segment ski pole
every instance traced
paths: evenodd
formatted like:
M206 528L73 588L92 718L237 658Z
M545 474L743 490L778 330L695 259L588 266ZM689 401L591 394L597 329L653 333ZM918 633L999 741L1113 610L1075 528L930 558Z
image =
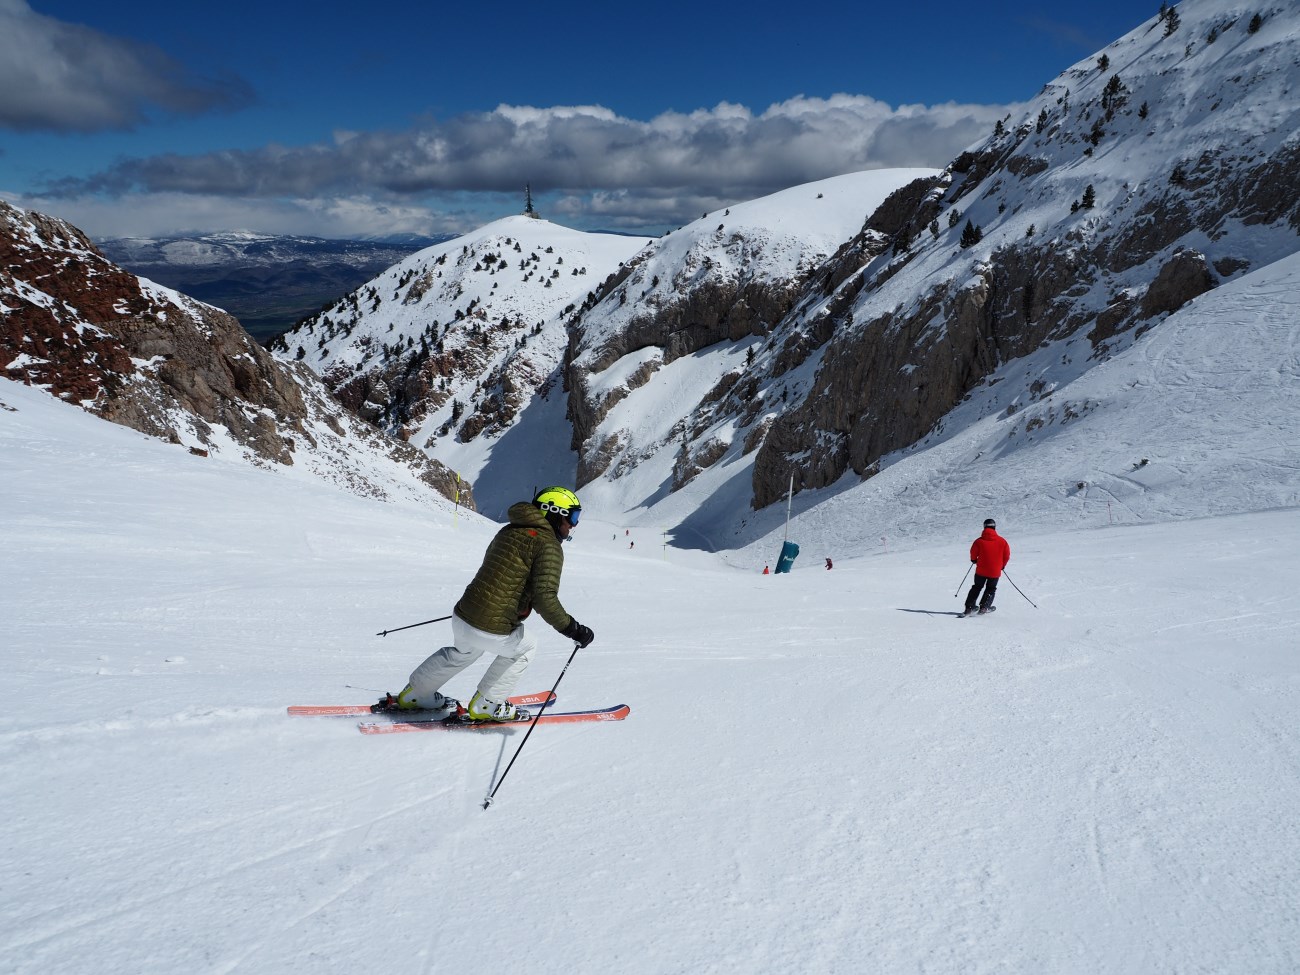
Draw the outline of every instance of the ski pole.
M1024 594L1004 570L1003 574L1016 590L1035 608L1037 608L1036 604Z
M447 620L453 618L449 615L443 617L418 623L379 632L376 635L383 637L392 632L396 632L407 629Z
M968 568L957 590L954 594L955 599L960 593L962 586L964 586L966 579L975 563L971 563Z
M555 698L559 684L580 648L581 644L576 643L568 660L562 669L546 700L533 718L528 730L506 768L490 793L483 802L482 808L486 810L494 800L496 793L510 771L545 709Z

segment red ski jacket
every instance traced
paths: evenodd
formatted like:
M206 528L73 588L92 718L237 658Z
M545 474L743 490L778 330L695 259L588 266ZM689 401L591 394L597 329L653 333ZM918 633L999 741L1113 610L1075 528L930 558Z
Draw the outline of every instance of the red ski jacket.
M971 561L976 564L976 574L988 578L999 578L1003 569L1010 559L1010 547L1006 540L997 534L996 528L984 528L980 538L972 544L970 553Z

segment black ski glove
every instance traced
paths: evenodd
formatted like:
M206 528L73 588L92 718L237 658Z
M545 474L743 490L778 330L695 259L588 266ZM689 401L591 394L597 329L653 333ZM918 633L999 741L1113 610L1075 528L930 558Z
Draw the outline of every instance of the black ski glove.
M572 640L582 648L587 647L594 639L594 633L590 628L578 622L575 618L571 617L569 624L561 631L564 636Z

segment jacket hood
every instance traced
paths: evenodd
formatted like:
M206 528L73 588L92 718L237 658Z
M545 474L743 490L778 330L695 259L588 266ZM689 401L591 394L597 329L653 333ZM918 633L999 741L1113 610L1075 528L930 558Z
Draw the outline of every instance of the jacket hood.
M509 508L507 513L510 524L550 529L550 525L546 518L545 513L530 502L522 501L514 504Z
M999 537L995 528L983 528L981 537L986 538Z

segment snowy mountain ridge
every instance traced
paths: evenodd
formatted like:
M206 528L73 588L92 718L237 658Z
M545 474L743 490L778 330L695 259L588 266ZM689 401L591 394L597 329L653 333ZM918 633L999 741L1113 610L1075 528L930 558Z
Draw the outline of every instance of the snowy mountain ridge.
M97 246L117 263L130 267L136 265L153 267L204 268L215 266L244 265L275 267L294 262L341 263L364 267L372 266L381 261L395 262L417 247L427 247L442 241L438 238L411 238L400 241L374 240L335 240L310 236L276 235L247 231L231 231L208 234L154 238L140 237L105 238L97 241Z
M517 413L530 401L562 400L561 366L567 342L564 320L646 243L643 238L578 232L534 217L514 216L494 221L478 231L417 252L271 344L283 358L300 361L314 369L348 407L468 474L465 452L438 448L441 442L487 443L513 424Z
M377 424L399 433L479 484L478 502L499 517L514 499L518 476L508 472L508 457L526 457L540 480L573 481L577 457L571 446L583 421L566 416L579 398L563 396L580 371L563 368L578 333L604 344L606 359L648 327L646 342L665 328L687 338L698 327L712 335L764 330L781 316L796 285L861 227L863 219L894 190L930 170L890 170L846 175L795 188L711 214L659 240L576 232L536 218L509 217L409 258L271 345L278 355L300 359L317 371L346 404ZM607 382L602 393L604 409L627 392Z
M807 283L830 257L862 230L864 222L904 188L937 176L934 170L888 169L850 174L795 187L710 214L648 245L628 266L626 278L614 283L579 321L568 368L576 442L579 446L578 482L585 484L609 471L618 478L664 448L677 459L672 483L677 490L694 474L701 450L678 452L678 443L695 439L714 405L736 386L745 370L737 361L738 354L761 339L777 344L783 336L781 325ZM711 362L693 377L694 393L682 388L669 413L660 411L649 439L636 430L641 414L636 393L663 365L702 352ZM626 399L625 418L607 422L609 412Z

